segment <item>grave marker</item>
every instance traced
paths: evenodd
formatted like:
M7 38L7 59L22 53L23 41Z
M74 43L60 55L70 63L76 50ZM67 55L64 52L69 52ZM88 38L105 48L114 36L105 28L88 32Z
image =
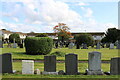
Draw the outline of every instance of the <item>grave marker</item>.
M52 55L53 56L44 56L44 71L49 72L56 72L56 56Z
M88 70L86 70L86 73L89 75L102 75L103 73L101 69L101 53L99 52L90 52L89 55L88 66Z
M0 54L0 59L2 63L1 62L2 65L0 67L0 73L13 73L12 64L12 54L10 53L5 53L1 55Z
M114 49L114 44L112 42L110 45L110 49Z
M69 49L73 49L74 45L74 43L72 41L69 45Z
M22 60L22 74L34 74L34 61L32 60Z
M78 73L78 65L77 54L70 53L70 54L65 55L65 70L67 75L77 75Z
M120 57L115 57L117 58L111 58L110 73L112 75L120 75Z

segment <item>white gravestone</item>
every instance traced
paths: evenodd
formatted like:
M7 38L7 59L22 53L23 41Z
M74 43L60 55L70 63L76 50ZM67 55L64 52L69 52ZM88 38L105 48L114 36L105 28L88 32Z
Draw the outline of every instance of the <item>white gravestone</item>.
M69 45L69 49L72 49L74 47L74 43L72 41Z
M114 44L112 42L110 45L110 49L114 49Z
M22 74L34 74L34 61L32 60L22 60Z
M101 53L99 52L90 52L89 55L88 70L86 70L87 75L102 75L103 73L101 69Z
M14 37L13 44L13 48L17 48L17 43L15 43L15 39Z

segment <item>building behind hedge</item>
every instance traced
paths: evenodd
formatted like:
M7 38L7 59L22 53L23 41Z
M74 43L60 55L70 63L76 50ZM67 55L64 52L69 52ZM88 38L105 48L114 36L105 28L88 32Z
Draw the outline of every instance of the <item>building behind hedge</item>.
M2 37L3 35L4 39L9 38L10 34L14 33L18 33L19 34L21 39L25 39L27 35L29 37L34 37L38 34L40 33L33 33L35 32L29 33L15 32L10 31L3 29L1 29L2 33ZM104 37L105 33L103 32L75 32L71 33L72 35L73 36L77 34L80 34L87 33L92 35L95 41L98 40L100 40ZM50 37L54 40L57 40L58 38L56 34L54 33L45 33L49 35L47 36Z

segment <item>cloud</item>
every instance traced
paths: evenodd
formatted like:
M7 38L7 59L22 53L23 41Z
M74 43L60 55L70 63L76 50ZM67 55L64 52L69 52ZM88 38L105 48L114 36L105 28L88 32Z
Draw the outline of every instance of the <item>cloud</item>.
M90 5L88 3L80 2L76 5L83 6Z
M82 7L81 8L85 13L85 15L83 16L90 18L88 17L92 17L93 12L92 9L87 7L88 8Z
M12 18L14 21L19 22L19 19L15 17L12 17Z
M18 18L22 16L17 14L21 14L20 13L24 14L25 18L24 21L28 23L36 23L34 22L39 21L42 23L40 24L45 24L50 25L54 23L62 22L66 21L67 23L71 22L73 23L77 22L81 22L82 23L81 17L78 13L71 9L70 8L66 3L58 1L50 0L39 0L33 1L35 0L30 0L29 2L25 1L22 1L23 6L22 6L19 4L15 4L14 10L10 10L12 11L9 13L4 13L4 16L14 17L18 17ZM16 20L15 18L14 20Z
M0 21L0 29L6 29L12 31L25 32L29 32L33 31L40 32L41 31L42 33L41 29L38 28L30 25L20 24L10 23L6 23L2 21Z
M67 3L59 1L51 0L18 0L19 4L13 1L11 5L9 2L4 5L7 5L3 8L7 10L1 14L4 16L11 19L12 20L16 21L14 22L19 22L19 24L13 23L2 22L2 24L0 24L1 25L0 28L5 28L14 31L14 30L17 31L28 32L32 31L37 32L52 32L54 26L61 22L66 23L70 28L72 32L79 32L87 30L88 31L105 31L104 29L108 28L105 26L108 25L108 24L102 24L97 22L94 18L93 14L93 10L91 8L87 7L82 7L90 4L83 2L78 2L80 3L76 5L79 5L81 7L82 11L86 14L82 15L78 13L72 9L71 8ZM115 25L114 24L110 24L109 22L109 26L113 27ZM85 21L83 21L83 18L87 20Z

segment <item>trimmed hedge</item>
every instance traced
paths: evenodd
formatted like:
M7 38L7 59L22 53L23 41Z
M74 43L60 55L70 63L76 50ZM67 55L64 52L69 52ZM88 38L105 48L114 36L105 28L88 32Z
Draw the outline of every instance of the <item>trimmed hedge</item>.
M26 52L27 54L38 55L38 54L45 55L50 53L52 49L53 45L53 39L48 37L27 37L25 40L25 46Z

